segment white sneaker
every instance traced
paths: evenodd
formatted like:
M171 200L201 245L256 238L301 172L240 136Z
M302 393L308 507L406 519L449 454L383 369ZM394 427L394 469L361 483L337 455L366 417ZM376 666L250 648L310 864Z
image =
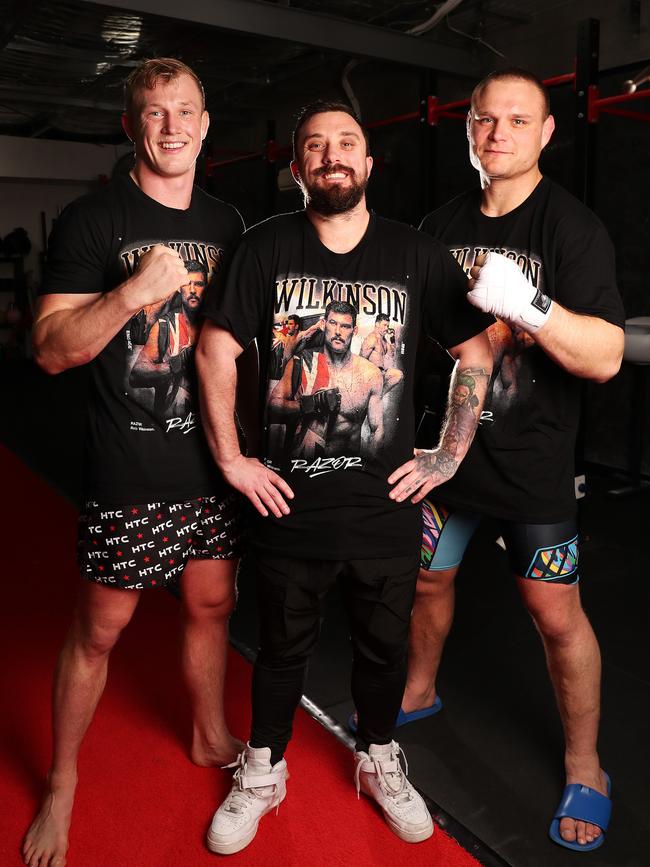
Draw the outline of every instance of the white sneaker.
M400 764L400 752L404 757L405 766L406 758L398 743L394 742L386 745L370 744L368 753L362 752L355 752L355 781L358 795L361 790L378 803L389 826L397 836L406 841L414 843L423 841L432 835L434 829L432 819L422 798L408 780Z
M235 762L225 767L235 767L232 789L227 797L215 813L207 837L207 845L211 852L222 854L233 854L245 848L254 838L261 818L275 808L279 808L286 795L287 766L284 758L272 768L270 763L271 753L270 748L252 748L248 745Z

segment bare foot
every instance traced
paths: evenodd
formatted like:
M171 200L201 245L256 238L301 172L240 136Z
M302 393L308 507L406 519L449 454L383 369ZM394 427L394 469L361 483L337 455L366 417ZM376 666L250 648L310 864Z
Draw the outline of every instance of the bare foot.
M568 842L577 842L580 846L592 842L600 836L602 832L598 826L568 817L561 819L559 827L561 838ZM567 773L567 785L576 783L594 789L607 797L607 780L602 768L593 773Z
M209 743L196 737L193 743L190 754L190 758L194 764L204 767L212 767L216 766L221 767L234 761L237 757L245 748L245 744L241 741L229 735L221 741Z
M22 851L24 863L30 867L61 867L65 866L68 846L68 835L76 785L76 780L68 784L54 786L48 781L48 789L41 806L28 831L23 842Z

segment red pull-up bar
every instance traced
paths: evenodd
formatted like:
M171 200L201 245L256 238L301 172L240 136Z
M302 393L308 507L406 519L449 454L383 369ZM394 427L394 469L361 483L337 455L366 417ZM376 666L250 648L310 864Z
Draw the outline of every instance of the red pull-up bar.
M650 114L622 109L615 108L614 106L650 97L650 89L620 94L608 97L600 98L598 85L590 85L588 92L588 122L595 123L599 120L599 115L603 113L640 120L646 122L650 121Z

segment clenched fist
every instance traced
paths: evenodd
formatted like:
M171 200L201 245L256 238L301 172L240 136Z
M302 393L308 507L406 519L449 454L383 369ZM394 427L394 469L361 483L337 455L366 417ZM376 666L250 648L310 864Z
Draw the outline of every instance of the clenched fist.
M487 313L491 313L500 319L529 333L534 333L546 323L551 311L553 301L530 283L515 262L497 253L491 252L482 257L477 257L477 264L471 269L470 290L467 297L471 304Z
M178 291L183 283L187 282L187 271L184 261L176 251L164 245L160 244L154 246L141 257L135 273L129 282L129 294L140 308L164 300Z

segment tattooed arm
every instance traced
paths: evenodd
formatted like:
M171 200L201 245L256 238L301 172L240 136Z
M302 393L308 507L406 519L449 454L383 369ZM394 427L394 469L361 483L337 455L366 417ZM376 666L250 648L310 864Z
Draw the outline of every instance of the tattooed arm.
M453 476L469 448L476 430L484 403L492 367L492 355L486 333L482 333L449 350L457 361L451 378L446 413L438 446L432 450L416 449L412 460L398 468L388 479L389 484L395 485L388 496L400 503L409 497L413 503L420 502L432 488L446 481Z

